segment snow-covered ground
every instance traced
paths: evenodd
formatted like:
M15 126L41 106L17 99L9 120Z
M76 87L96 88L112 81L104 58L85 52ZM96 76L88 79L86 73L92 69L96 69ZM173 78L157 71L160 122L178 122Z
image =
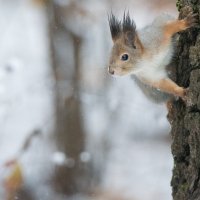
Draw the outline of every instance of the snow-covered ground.
M83 60L83 72L86 80L91 83L89 79L96 85L82 92L83 117L88 138L88 150L96 155L96 162L103 166L103 171L101 187L108 191L112 185L112 191L123 191L126 196L133 197L137 200L171 200L171 194L170 181L171 177L172 161L169 142L162 139L168 136L169 125L166 119L166 110L163 105L156 105L148 101L128 77L118 79L109 77L105 94L102 90L96 91L104 84L101 79L105 74L105 54L112 45L104 21L108 19L97 20L91 28L89 39L85 43L83 49L90 49L82 53L84 58L90 58L89 66L87 60ZM40 130L42 134L36 137L27 152L19 158L24 173L25 181L35 192L37 196L43 196L42 200L51 199L51 191L44 184L51 170L52 153L54 149L49 139L54 128L54 84L49 47L47 22L45 11L28 0L0 0L0 26L1 30L0 45L0 140L0 184L7 172L3 165L6 161L20 156L19 151L27 136L36 130ZM139 28L153 18L156 13L152 12L150 17L146 21L146 14L148 7L143 10L145 12L139 12L139 6L135 15ZM101 47L107 50L99 56ZM0 185L0 199L4 189ZM95 0L93 8L97 8L100 3L98 0L95 7ZM103 149L105 140L109 149ZM91 66L90 77L88 71L84 73ZM110 43L104 45L105 41L109 41ZM90 47L96 45L95 50ZM92 8L92 2L88 7ZM94 57L88 56L94 53ZM93 66L99 66L94 70ZM107 154L104 161L104 153ZM104 42L103 37L107 38Z

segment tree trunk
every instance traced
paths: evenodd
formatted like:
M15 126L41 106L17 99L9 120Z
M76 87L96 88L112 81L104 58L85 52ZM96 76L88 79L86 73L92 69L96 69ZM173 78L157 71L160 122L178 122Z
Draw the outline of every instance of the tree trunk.
M185 87L189 87L188 95L191 100L190 105L186 105L181 99L173 103L172 108L173 115L171 115L171 119L172 128L171 132L173 141L172 144L172 153L174 158L174 162L173 175L171 183L173 191L173 200L200 200L200 34L198 28L192 28L188 30L181 33L178 41L176 62L177 66L176 75L176 82L180 85ZM192 11L198 13L200 10L200 0L177 0L177 6L180 10L182 16L185 16L188 10L189 6Z

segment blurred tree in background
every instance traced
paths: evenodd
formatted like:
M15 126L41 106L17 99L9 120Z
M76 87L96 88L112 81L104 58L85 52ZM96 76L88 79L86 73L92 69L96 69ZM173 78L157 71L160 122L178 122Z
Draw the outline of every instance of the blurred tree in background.
M48 3L48 9L50 25L50 35L52 51L52 61L54 69L56 82L56 94L57 98L56 103L57 112L56 119L56 131L55 136L59 150L64 152L70 163L66 165L57 167L54 178L56 191L70 195L81 191L88 186L86 174L86 169L85 165L80 158L81 154L84 150L85 142L85 136L81 118L82 118L80 98L80 75L79 77L80 69L80 54L82 42L81 36L68 29L65 23L67 17L75 12L79 12L76 6L71 0L67 6L55 4L53 0ZM71 57L65 55L69 50L73 50L70 53ZM70 67L70 63L72 63Z

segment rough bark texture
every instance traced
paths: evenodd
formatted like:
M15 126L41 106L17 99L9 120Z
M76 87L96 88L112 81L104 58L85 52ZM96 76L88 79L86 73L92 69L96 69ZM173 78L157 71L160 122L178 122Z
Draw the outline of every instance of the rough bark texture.
M171 132L173 141L172 144L172 153L174 158L174 162L173 175L171 183L173 191L173 200L200 200L200 35L199 28L193 28L180 34L177 50L177 56L176 60L177 64L176 77L176 82L180 85L185 87L189 87L188 95L191 99L190 105L186 105L181 99L173 103L172 110L173 113L171 119L172 128ZM177 6L180 11L182 16L184 16L187 10L185 6L189 6L194 12L199 13L200 11L200 0L177 0Z

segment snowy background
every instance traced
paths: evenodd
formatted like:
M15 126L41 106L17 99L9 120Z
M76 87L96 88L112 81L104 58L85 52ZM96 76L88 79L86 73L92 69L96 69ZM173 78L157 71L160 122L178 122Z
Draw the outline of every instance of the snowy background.
M124 9L130 9L131 16L135 19L138 29L152 21L155 16L162 12L168 12L175 16L177 15L174 1L121 0L115 1L86 0L82 1L71 1L85 12L81 15L66 11L66 25L70 31L82 37L82 42L80 59L81 63L80 76L80 96L81 118L86 136L86 149L81 158L86 162L92 158L96 173L100 171L98 187L103 191L110 191L122 194L122 199L127 197L133 200L171 200L170 180L173 163L170 148L170 127L166 118L167 111L164 105L157 105L147 100L129 77L115 78L107 74L107 66L110 49L112 45L107 19L107 13L112 9L117 16L122 16ZM23 176L23 183L32 193L32 199L40 200L67 199L64 195L55 192L48 181L53 173L55 165L61 164L67 160L64 154L58 150L57 144L54 140L56 132L56 77L53 66L52 58L51 39L49 31L49 14L45 4L38 0L0 0L0 26L1 30L0 45L0 180L0 199L5 200L9 199L4 183L13 169L4 164L15 158L20 165ZM73 52L70 41L67 42L67 51L62 52L63 56L69 57L69 66L74 65L70 58ZM70 6L71 0L55 0L55 6ZM27 148L22 148L28 137L35 133ZM65 67L66 75L71 76L73 69ZM69 90L62 93L67 96L73 88L69 88ZM59 49L59 37L56 44Z

